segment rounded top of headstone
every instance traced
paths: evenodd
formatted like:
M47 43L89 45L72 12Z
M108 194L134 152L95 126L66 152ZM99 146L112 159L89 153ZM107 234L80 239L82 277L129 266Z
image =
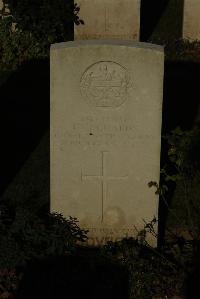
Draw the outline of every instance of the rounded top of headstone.
M104 40L82 40L65 42L57 43L51 45L51 50L63 48L81 47L90 46L109 46L121 46L137 48L148 49L156 51L163 52L164 51L164 47L162 46L150 43L139 42L135 42L127 40L118 40L112 39L110 40L106 39Z

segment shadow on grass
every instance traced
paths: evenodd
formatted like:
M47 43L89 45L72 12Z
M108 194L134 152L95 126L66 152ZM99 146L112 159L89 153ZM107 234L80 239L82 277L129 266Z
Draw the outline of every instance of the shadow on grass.
M129 279L127 270L121 266L114 263L105 257L101 257L96 254L84 254L81 254L62 257L55 257L40 261L30 264L25 273L24 278L21 283L17 297L17 299L59 299L63 298L76 299L84 298L91 299L127 299L128 297Z
M0 109L1 129L1 137L3 142L1 142L0 179L0 193L2 193L29 155L37 145L41 137L49 127L49 84L49 61L39 61L35 60L28 63L10 76L0 88L1 110Z
M162 120L163 126L163 134L172 130L179 125L183 130L191 129L193 127L196 116L197 118L198 108L200 104L199 97L199 88L200 68L200 64L197 64L189 62L181 62L179 63L166 63L165 66L164 91L163 106L163 116Z

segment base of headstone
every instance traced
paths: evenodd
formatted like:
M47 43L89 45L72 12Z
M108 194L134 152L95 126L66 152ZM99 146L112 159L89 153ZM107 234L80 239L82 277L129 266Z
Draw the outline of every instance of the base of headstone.
M143 227L141 225L141 229L136 228L126 228L122 229L122 228L117 229L117 228L100 227L99 228L95 227L94 228L81 226L81 228L88 231L87 235L88 239L84 243L85 246L92 247L99 247L103 246L107 244L107 242L118 242L123 240L121 239L127 239L131 238L135 239L137 238L141 242L144 236L142 232ZM150 246L155 247L157 246L157 241L156 237L152 234L148 232L147 231L145 238L145 240ZM157 227L154 227L155 231L157 231ZM139 238L138 233L142 233L141 234Z

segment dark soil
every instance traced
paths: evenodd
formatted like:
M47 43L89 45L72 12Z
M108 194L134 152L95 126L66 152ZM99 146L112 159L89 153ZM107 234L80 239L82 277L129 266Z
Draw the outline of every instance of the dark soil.
M32 262L27 268L23 279L20 285L18 294L16 299L59 299L63 298L76 299L84 298L91 299L111 299L127 299L129 286L128 272L123 267L111 262L111 261L104 257L100 257L96 252L86 252L87 250L86 250L75 255L71 255L63 257L54 257L44 260Z

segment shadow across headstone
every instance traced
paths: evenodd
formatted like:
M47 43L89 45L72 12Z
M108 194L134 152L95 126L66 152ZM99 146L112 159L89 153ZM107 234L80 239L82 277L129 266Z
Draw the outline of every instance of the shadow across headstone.
M183 20L184 4L184 0L153 0L151 1L141 0L141 13L140 36L140 41L146 41L150 39L161 41L166 41L182 38L183 30Z
M141 11L140 31L140 40L143 41L147 41L148 39L151 35L161 16L169 1L170 0L150 0L152 1L141 0L141 8L140 13Z

